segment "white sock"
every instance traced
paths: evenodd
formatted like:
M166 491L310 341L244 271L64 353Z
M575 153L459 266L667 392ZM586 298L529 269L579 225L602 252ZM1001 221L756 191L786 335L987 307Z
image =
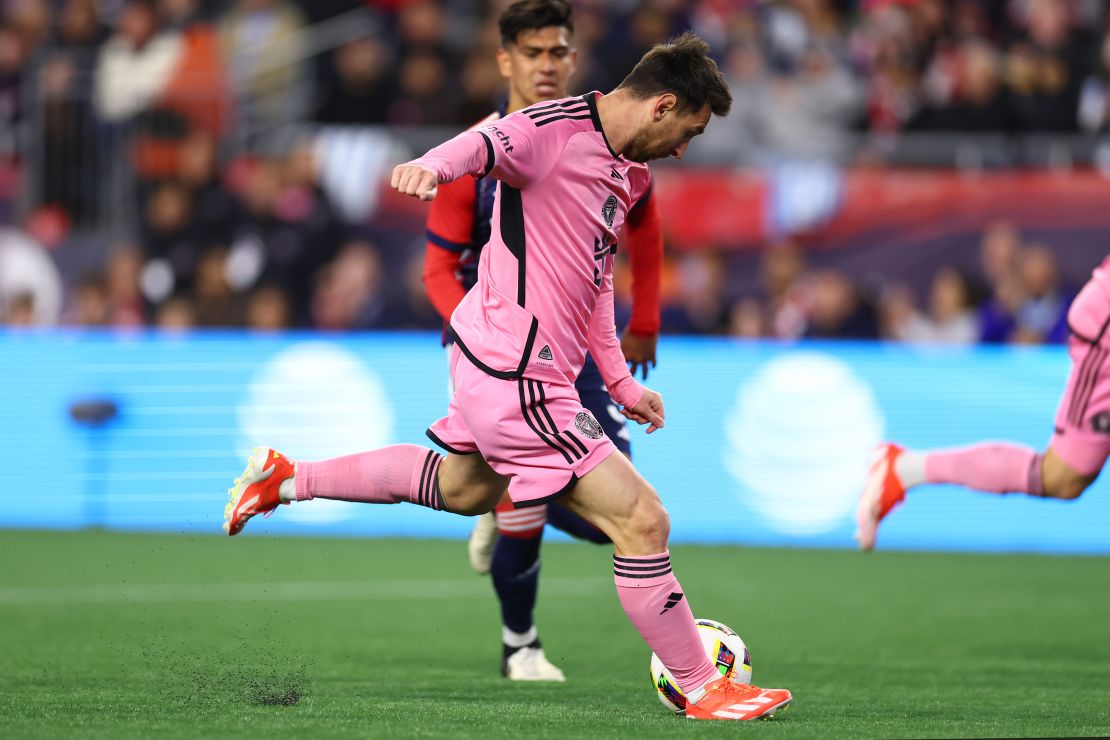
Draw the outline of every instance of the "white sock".
M288 503L296 500L296 490L294 481L295 475L286 479L279 484L279 497L281 501Z
M537 639L538 632L534 624L527 632L521 633L514 632L507 627L503 626L503 643L510 648L521 648L527 646Z
M696 704L704 695L706 692L706 687L711 683L718 679L714 678L702 686L698 688L686 693L687 703Z
M921 452L906 450L895 460L894 470L904 487L908 489L926 482L925 465L927 454Z

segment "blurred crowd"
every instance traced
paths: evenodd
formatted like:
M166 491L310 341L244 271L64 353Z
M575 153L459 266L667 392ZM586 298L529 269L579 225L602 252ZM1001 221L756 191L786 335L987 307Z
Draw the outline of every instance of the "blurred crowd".
M354 216L323 180L320 143L305 132L336 126L461 127L485 116L505 95L494 61L500 0L5 0L0 3L0 224L0 318L4 324L55 323L84 326L390 328L430 328L439 325L420 284L421 239ZM648 47L690 27L709 39L734 91L734 112L697 143L718 162L752 166L772 159L842 161L854 135L915 131L1099 133L1110 124L1110 11L1101 0L579 0L574 3L579 64L573 88L611 90ZM1059 286L1051 248L1025 243L1012 225L987 229L979 274L940 270L927 296L915 296L909 287L807 265L807 251L788 240L765 248L759 292L729 289L729 255L706 251L668 256L664 322L668 331L783 337L840 336L950 341L1055 341L1070 286Z
M1009 222L1001 221L990 224L982 233L976 269L966 271L945 265L936 270L920 298L912 286L871 273L861 278L832 267L809 265L805 251L789 240L773 244L762 252L755 289L730 290L730 269L721 256L708 251L685 254L668 272L663 327L667 333L706 333L751 338L765 337L788 341L800 339L880 339L933 344L1010 343L1061 343L1067 339L1067 311L1080 285L1067 285L1061 278L1053 248L1027 239Z

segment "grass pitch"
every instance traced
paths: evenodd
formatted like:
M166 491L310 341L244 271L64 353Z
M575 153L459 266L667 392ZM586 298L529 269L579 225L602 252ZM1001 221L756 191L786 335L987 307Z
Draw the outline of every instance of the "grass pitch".
M315 737L529 738L700 737L966 737L1107 735L1110 731L1110 592L1106 558L759 550L725 547L674 547L672 559L697 615L722 620L739 631L751 648L757 684L792 688L796 702L784 719L759 723L694 723L667 713L654 698L647 676L649 652L631 628L614 597L608 550L588 545L546 544L538 621L546 650L568 675L567 685L509 683L498 676L500 621L489 581L469 572L462 542L322 539L0 531L0 733L7 737L292 736Z

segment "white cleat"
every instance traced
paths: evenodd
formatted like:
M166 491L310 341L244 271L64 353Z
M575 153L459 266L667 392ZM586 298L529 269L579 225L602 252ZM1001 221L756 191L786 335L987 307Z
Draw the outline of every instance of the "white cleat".
M471 566L479 574L485 574L489 573L492 561L493 553L498 537L498 529L495 515L490 512L478 517L469 538L468 545L468 555Z
M506 660L503 666L503 672L506 678L515 681L532 681L565 682L565 677L562 671L547 660L542 647L524 647L511 654Z

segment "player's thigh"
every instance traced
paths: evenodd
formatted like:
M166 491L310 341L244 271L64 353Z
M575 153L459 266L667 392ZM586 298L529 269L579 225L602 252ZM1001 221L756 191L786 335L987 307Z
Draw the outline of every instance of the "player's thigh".
M460 454L448 453L440 465L438 478L441 492L448 509L453 512L468 515L480 514L492 510L505 491L508 484L508 478L499 474L478 454Z
M1042 483L1045 496L1062 499L1076 499L1094 482L1098 475L1097 470L1094 474L1078 472L1066 462L1050 447L1045 454L1042 466Z
M617 555L645 555L657 553L666 548L669 531L669 518L656 492L635 469L623 454L610 454L606 459L581 478L561 503L599 528L613 541Z

